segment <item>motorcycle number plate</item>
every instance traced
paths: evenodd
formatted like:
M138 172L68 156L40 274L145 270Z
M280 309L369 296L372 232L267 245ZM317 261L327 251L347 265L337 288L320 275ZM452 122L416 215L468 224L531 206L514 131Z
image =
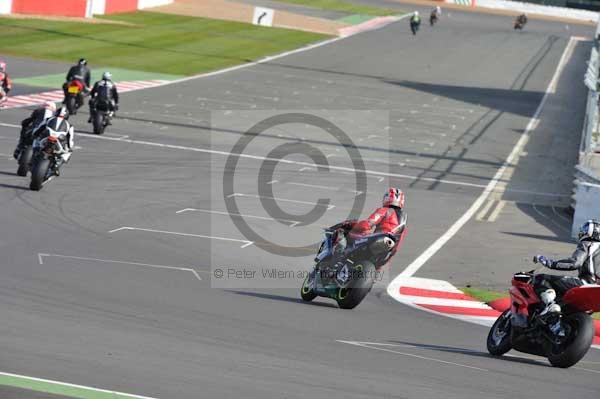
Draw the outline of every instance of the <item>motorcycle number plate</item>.
M78 94L79 92L79 88L76 86L72 86L68 88L68 92L72 94Z

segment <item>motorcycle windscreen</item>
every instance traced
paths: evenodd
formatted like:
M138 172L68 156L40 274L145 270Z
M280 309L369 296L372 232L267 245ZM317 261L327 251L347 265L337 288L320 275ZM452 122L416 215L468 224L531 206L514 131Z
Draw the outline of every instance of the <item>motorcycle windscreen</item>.
M563 301L581 311L587 311L600 312L600 285L591 285L587 286L583 286L574 288L568 291L563 297Z

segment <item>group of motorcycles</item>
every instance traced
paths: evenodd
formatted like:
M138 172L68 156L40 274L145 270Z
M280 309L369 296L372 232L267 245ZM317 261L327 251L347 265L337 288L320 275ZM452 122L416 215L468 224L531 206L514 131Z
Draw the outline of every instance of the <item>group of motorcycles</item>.
M31 175L30 190L39 191L46 183L59 176L61 165L69 160L71 154L65 154L64 144L66 133L55 130L52 125L47 124L34 135L34 125L25 128L29 130L26 135L27 139L17 159L18 164L17 175L25 177L30 171ZM65 97L63 102L70 115L75 115L80 107L84 105L84 96L87 94L85 84L76 78L67 83ZM109 107L100 102L93 109L91 117L94 134L103 134L113 114Z

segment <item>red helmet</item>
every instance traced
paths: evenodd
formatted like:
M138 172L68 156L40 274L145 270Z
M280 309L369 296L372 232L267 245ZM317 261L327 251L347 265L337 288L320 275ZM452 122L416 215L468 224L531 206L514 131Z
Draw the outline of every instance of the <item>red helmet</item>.
M386 207L394 206L400 208L404 208L405 200L404 194L401 189L395 188L389 188L387 192L384 194L383 201L383 206Z
M0 73L2 73L6 71L6 62L5 62L2 60L0 60Z

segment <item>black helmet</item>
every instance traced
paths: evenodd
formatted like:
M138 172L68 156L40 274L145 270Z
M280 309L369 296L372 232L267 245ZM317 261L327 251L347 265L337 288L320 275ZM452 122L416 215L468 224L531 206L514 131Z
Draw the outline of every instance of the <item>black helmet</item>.
M86 66L87 64L87 60L85 58L81 58L78 62L79 65Z
M600 222L596 220L589 220L584 223L581 227L579 231L578 237L580 241L583 240L590 239L596 241L600 241Z

